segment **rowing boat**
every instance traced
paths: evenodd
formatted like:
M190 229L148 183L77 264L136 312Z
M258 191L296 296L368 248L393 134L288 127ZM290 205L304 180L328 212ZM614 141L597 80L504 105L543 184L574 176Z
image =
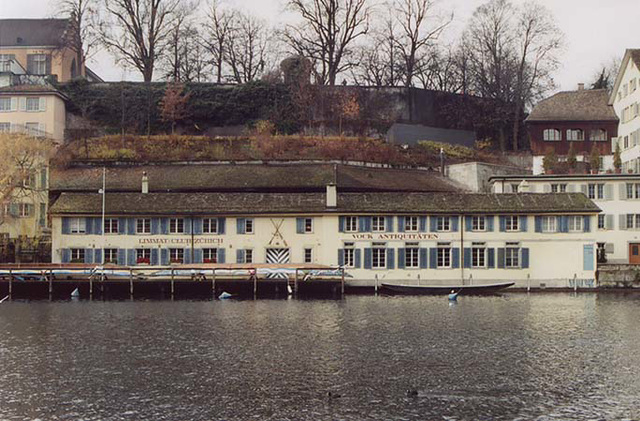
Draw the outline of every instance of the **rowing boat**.
M400 294L427 295L445 295L450 294L452 290L457 291L459 294L466 295L489 294L494 293L514 285L514 282L501 282L503 283L498 283L474 285L450 285L446 286L438 285L409 285L382 283L381 287L390 292Z

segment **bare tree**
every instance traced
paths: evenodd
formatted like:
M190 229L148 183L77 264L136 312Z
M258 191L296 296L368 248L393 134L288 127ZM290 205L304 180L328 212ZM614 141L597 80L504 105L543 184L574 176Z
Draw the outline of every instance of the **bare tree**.
M424 61L420 67L416 71L415 77L421 84L423 89L428 89L456 93L464 93L464 67L461 62L461 58L457 50L450 46L432 49L429 59Z
M396 86L401 79L402 75L403 67L398 49L396 43L396 24L395 17L390 13L381 26L373 28L370 34L371 36L368 43L360 50L357 67L352 72L354 81L358 84L380 86Z
M263 21L251 15L243 13L237 12L234 15L232 30L228 39L228 47L224 56L224 60L228 65L231 72L229 79L236 83L246 83L259 78L266 68L268 40L267 27Z
M337 75L355 65L349 60L355 40L368 32L371 9L366 0L289 0L288 4L290 9L300 14L303 22L297 26L289 25L284 33L285 40L296 53L302 56L310 58L314 64L317 83L322 84L335 85Z
M164 72L164 78L174 82L201 82L206 80L206 70L209 66L209 61L204 48L201 43L200 36L196 27L185 16L176 19L174 25L167 42L166 53L163 60L162 65Z
M209 7L206 20L204 24L203 44L207 51L211 56L211 61L215 71L215 81L221 84L223 77L223 68L228 49L229 40L233 28L234 16L236 12L224 9L217 0L212 0Z
M396 12L399 29L396 41L404 63L405 88L413 86L414 77L424 54L426 54L425 49L431 47L446 27L453 20L453 15L445 19L440 18L435 9L437 0L400 0L396 5Z
M100 40L99 35L99 7L98 0L58 0L58 9L62 15L69 19L69 26L63 43L63 47L67 47L75 53L76 57L76 67L79 74L83 74L83 70L85 66L86 59L91 57L95 52Z
M105 0L105 5L110 21L101 23L101 39L106 48L113 52L117 58L132 66L141 73L145 82L149 82L153 79L153 75L156 65L164 50L175 19L179 17L181 12L191 8L179 0ZM178 9L182 5L185 9Z

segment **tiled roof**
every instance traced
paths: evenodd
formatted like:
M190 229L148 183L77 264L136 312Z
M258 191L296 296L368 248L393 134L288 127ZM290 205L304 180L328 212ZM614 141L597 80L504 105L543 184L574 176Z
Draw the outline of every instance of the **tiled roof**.
M601 210L584 195L579 193L547 194L465 194L443 193L339 193L337 209L326 209L324 193L111 193L107 193L105 212L110 215L174 215L279 214L320 213L328 212L359 213L485 214L490 213L596 213ZM102 196L98 193L63 193L51 207L51 214L101 215L102 210Z
M67 101L68 97L56 89L49 85L25 84L20 85L15 85L0 87L0 95L5 96L13 94L26 94L41 95L45 95L49 94L58 96L63 99Z
M535 121L619 121L612 106L608 105L609 95L607 90L601 89L596 90L584 90L560 92L550 97L539 102L533 109L526 121Z
M63 36L68 24L68 19L0 19L0 47L33 46L58 46L62 43Z
M355 166L324 164L301 164L279 165L249 164L236 165L194 164L188 165L150 165L107 168L106 183L107 191L122 191L137 192L141 190L141 180L143 172L147 172L149 180L149 188L151 192L194 192L282 191L323 192L327 184L336 182L340 191L457 191L457 187L436 172L421 170L359 167ZM51 169L50 189L55 192L72 191L96 191L102 187L102 167L77 167L68 169Z

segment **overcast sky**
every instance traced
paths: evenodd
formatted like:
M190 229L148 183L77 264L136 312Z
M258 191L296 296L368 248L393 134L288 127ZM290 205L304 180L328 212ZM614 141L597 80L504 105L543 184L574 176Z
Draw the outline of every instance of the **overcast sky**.
M538 0L549 8L554 15L558 24L566 36L566 46L562 58L562 67L557 71L555 80L561 90L570 90L575 88L579 82L589 83L602 65L609 62L615 57L621 57L626 48L640 48L640 35L637 30L640 20L640 0ZM50 17L55 14L55 0L0 0L0 18L13 18L26 17L31 18ZM475 8L485 0L440 0L440 7L454 12L454 21L445 34L445 39L452 40L457 38ZM227 2L248 10L257 15L273 22L282 21L285 0L227 0ZM113 58L106 53L99 53L90 63L90 68L107 80L137 79L135 72L125 72L114 64ZM511 0L515 3L521 3L527 0Z

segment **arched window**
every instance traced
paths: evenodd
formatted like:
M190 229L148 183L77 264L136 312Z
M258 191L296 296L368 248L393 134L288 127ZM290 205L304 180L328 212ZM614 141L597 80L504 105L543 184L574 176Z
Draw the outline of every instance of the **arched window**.
M570 141L583 141L584 139L584 134L583 130L579 129L568 129L567 132L567 140Z
M74 79L77 75L77 70L76 59L74 58L71 65L70 71L71 79Z
M590 140L593 141L606 141L607 139L607 131L604 129L595 129L590 131Z
M543 140L546 141L560 141L561 139L561 134L560 130L556 129L545 129L543 132Z

